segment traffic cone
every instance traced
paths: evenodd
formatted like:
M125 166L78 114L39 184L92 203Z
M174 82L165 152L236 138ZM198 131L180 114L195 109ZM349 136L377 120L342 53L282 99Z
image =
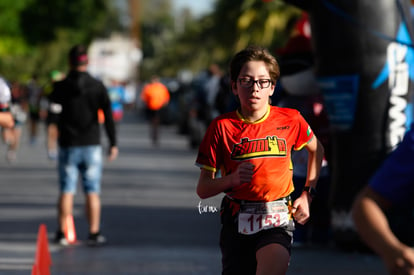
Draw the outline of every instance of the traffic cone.
M32 274L41 275L50 275L50 267L52 263L48 245L48 241L46 225L42 224L39 227L38 235L37 240L37 246L35 258L35 264L33 265Z
M65 235L66 239L70 245L71 244L76 243L76 231L74 223L74 220L72 215L68 215L66 218L65 231Z
M31 275L39 275L40 273L38 268L36 264L34 264L32 268L32 270Z

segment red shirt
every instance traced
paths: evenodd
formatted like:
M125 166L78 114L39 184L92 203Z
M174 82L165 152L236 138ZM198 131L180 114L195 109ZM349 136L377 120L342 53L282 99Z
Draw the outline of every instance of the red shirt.
M241 184L226 193L232 197L241 200L262 201L272 201L289 195L294 189L292 177L291 149L300 150L315 136L309 125L297 110L293 109L270 106L266 115L260 120L253 123L246 122L237 111L231 112L220 116L212 121L200 145L196 161L196 165L208 170L214 171L221 170L222 175L226 175L235 171L240 163L244 161L250 161L255 167L252 182Z

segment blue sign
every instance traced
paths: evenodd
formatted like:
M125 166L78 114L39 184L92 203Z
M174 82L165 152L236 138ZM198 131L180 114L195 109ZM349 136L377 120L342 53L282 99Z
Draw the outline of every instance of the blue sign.
M318 77L318 83L324 98L324 101L331 127L338 130L349 130L352 126L354 121L357 98L359 86L359 75L345 75L341 76Z

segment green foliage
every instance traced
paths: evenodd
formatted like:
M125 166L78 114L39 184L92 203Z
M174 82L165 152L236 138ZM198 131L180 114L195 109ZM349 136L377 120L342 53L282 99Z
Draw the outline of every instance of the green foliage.
M0 74L11 80L19 80L23 81L29 76L35 72L42 78L46 78L50 71L57 69L62 70L67 70L67 53L69 48L76 43L88 44L95 37L105 35L113 30L119 30L120 26L116 10L111 6L112 0L16 0L0 0Z
M213 11L197 19L187 10L175 17L172 13L172 0L139 0L139 27L137 31L144 57L140 70L140 77L144 80L154 74L174 78L181 69L188 69L196 73L206 68L212 63L218 63L224 70L235 52L250 44L259 44L267 47L272 51L283 45L289 35L286 29L288 20L299 13L297 9L280 0L274 0L270 2L255 0L216 0ZM116 0L0 0L0 73L10 79L23 79L35 72L44 78L53 70L58 69L63 71L67 70L67 51L75 43L89 44L93 38L108 37L114 31L124 31L118 11L114 4Z
M106 7L103 1L99 0L74 0L68 1L60 0L38 0L30 2L21 13L21 28L27 42L31 44L43 44L51 41L56 38L55 28L63 28L81 31L86 38L95 32L95 25L100 23L104 17Z
M20 35L20 16L18 16L22 10L26 7L31 0L18 0L20 1L12 0L2 0L0 3L0 34L10 36L16 36Z
M206 68L213 63L219 64L222 68L226 70L230 58L238 51L250 44L257 44L268 48L273 52L278 48L283 46L290 32L286 29L289 19L298 15L302 11L280 0L275 0L268 2L253 0L216 0L213 12L200 18L193 18L189 15L178 16L183 25L183 30L172 28L161 20L155 20L149 21L143 18L141 23L143 28L142 37L144 53L144 60L141 71L143 80L154 73L174 77L182 69L188 69L197 72ZM161 38L157 37L166 32L173 32L173 35L165 35ZM168 16L163 14L164 18Z

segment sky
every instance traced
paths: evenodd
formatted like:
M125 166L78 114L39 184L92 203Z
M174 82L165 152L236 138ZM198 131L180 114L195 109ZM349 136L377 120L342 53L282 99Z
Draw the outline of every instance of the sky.
M204 13L209 12L213 8L214 0L171 0L176 11L182 10L184 8L190 8L193 14L196 16L202 15Z

